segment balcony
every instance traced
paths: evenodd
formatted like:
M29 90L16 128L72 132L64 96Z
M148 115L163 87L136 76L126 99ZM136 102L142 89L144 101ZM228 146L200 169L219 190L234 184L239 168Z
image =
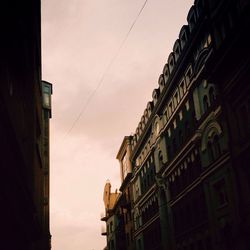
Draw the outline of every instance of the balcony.
M100 219L101 221L105 221L106 222L108 218L107 217L107 216L103 211L100 215Z
M103 226L101 228L101 234L102 236L106 236L107 234L106 228L107 227Z

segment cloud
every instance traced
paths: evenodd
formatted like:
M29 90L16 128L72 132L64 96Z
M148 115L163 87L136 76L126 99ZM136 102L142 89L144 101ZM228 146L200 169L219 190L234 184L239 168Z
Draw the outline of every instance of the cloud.
M93 240L98 237L96 230L93 226L93 219L97 218L91 218L90 214L77 214L71 214L66 211L58 213L52 213L52 230L56 233L52 237L52 241L53 245L56 245L58 249L62 249L69 250L73 249L77 250L88 249L102 249L105 245L105 239L101 240L97 243ZM98 233L101 234L101 226ZM90 220L86 220L87 217Z

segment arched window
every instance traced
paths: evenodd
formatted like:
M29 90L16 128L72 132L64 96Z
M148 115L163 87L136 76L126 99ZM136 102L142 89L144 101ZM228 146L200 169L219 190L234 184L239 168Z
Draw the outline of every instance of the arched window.
M208 97L206 95L203 97L203 102L204 114L208 109L209 108Z
M187 18L189 26L190 31L191 33L193 29L194 29L196 21L196 17L195 8L196 7L192 6L189 11Z
M169 69L170 73L171 73L173 69L175 64L175 60L173 52L172 52L169 57L168 60Z
M184 25L184 27L183 25L180 31L179 36L181 46L182 50L184 48L186 43L188 39L189 32L188 25Z
M211 162L217 159L221 154L221 149L219 141L219 137L216 133L208 142L207 147L209 159L210 163Z
M165 85L164 76L162 73L159 78L158 83L160 87L160 88L161 93Z
M216 97L215 94L214 89L212 86L209 90L209 96L210 102L211 104L215 102Z

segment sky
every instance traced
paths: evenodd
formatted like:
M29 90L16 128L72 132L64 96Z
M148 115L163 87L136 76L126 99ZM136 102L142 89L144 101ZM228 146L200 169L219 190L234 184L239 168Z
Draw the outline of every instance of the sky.
M109 178L113 191L121 186L119 162L115 158L124 137L134 133L148 102L152 100L153 89L158 87L158 79L177 38L182 25L186 24L186 16L194 0L148 0L138 19L136 20L145 0L41 0L42 5L42 79L53 83L51 134L50 198L52 249L57 250L102 250L106 244L106 239L101 234L101 227L105 225L100 219L100 214L104 212L103 191L105 183ZM133 23L133 30L127 35Z

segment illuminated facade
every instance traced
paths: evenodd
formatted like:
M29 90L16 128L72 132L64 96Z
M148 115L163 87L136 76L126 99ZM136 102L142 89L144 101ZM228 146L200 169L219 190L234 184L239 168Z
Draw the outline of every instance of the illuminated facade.
M121 194L125 193L125 186L129 186L131 191L130 200L133 226L132 235L132 245L135 250L159 250L216 249L220 250L235 249L246 250L250 248L248 236L250 216L248 192L250 180L249 176L250 134L250 70L249 63L250 57L248 41L245 37L246 32L250 27L250 6L249 1L240 1L232 0L228 1L196 0L189 12L187 17L188 25L183 26L164 67L158 82L159 86L152 92L152 100L148 103L134 135L129 137L130 156L126 157L125 149L120 155L121 173L127 172L125 165L129 162L131 166L128 179L122 178Z

